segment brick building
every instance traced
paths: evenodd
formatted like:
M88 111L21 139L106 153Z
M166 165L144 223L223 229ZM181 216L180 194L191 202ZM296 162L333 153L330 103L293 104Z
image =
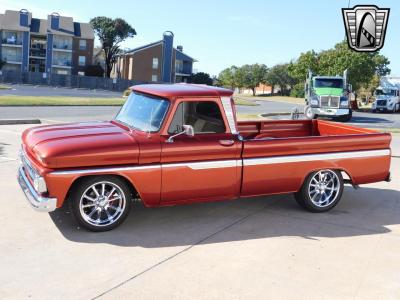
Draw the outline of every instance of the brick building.
M183 52L183 46L173 47L174 36L172 32L168 31L163 34L163 39L137 48L126 51L118 56L110 77L149 82L163 82L167 83L180 82L187 82L188 77L193 73L193 63L197 61Z

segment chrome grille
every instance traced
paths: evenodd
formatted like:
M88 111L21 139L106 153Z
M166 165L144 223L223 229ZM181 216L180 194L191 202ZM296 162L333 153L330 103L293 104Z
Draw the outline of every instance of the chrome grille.
M31 164L29 160L26 156L26 153L23 151L21 151L20 154L20 158L24 169L28 174L29 176L32 180L36 178L38 175L36 171Z
M326 107L337 108L339 107L340 97L338 96L322 96L320 97L321 103L321 107Z
M386 106L386 100L377 100L377 106Z

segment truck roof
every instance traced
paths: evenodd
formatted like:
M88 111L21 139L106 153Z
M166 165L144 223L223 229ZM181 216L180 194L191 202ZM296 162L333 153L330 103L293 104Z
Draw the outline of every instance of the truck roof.
M189 84L184 84L180 83L178 84L150 84L136 85L131 87L131 90L139 92L153 95L166 98L180 97L193 96L219 96L217 97L226 96L230 96L234 93L231 90L223 88L209 86L205 85Z
M314 76L314 78L329 79L343 79L343 77L341 76Z

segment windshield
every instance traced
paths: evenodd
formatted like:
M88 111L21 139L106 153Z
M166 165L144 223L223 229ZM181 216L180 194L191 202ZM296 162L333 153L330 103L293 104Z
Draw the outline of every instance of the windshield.
M123 106L117 115L115 119L116 120L129 126L141 131L152 132L158 132L164 119L169 105L169 101L165 99L150 96L133 92L132 92Z
M391 96L395 95L395 90L377 89L375 93L377 94L375 95L393 95Z
M314 87L317 88L343 88L343 80L340 78L334 79L336 78L316 78L314 82Z

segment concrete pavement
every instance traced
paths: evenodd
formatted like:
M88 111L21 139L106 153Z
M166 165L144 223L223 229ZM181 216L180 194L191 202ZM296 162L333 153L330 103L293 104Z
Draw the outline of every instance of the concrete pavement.
M103 233L91 233L77 227L66 208L49 214L33 212L18 187L15 175L18 166L17 155L20 143L20 134L26 125L0 126L0 189L3 193L3 208L0 212L2 227L0 234L0 299L44 298L71 299L114 299L118 297L125 299L290 299L397 299L400 292L400 205L400 158L392 158L393 181L366 185L357 191L347 186L340 204L328 214L313 214L300 210L291 195L284 195L183 206L149 209L136 205L125 223L114 231ZM400 153L400 145L396 136L394 153Z

